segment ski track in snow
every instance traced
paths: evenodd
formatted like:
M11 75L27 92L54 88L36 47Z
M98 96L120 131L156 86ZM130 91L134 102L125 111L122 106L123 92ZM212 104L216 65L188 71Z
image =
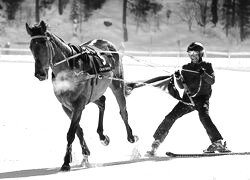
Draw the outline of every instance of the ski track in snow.
M167 113L173 108L177 101L161 90L150 87L145 87L134 90L131 95L126 98L130 124L134 134L139 136L139 141L133 145L126 140L126 130L119 113L118 105L110 90L105 93L107 98L104 119L104 132L109 136L111 141L109 146L103 146L100 142L96 132L98 119L98 109L96 105L90 103L84 111L80 122L85 134L85 139L91 152L89 159L91 167L85 168L80 166L82 158L79 142L76 137L73 146L73 155L72 170L66 173L58 171L63 163L63 159L66 149L66 136L69 126L69 121L53 93L53 87L50 79L42 83L34 77L34 63L0 63L1 84L0 103L1 108L0 121L0 179L17 179L21 178L30 179L91 179L95 178L112 179L183 179L216 180L225 179L250 180L250 156L234 156L199 158L184 158L178 159L163 157L166 151L171 151L177 153L199 153L210 144L207 134L199 121L197 112L193 112L176 121L165 141L160 147L158 151L160 158L154 159L145 158L144 154L149 150L153 140L152 135ZM210 114L213 121L227 142L229 148L233 151L250 151L249 139L250 135L249 108L250 97L249 93L250 87L249 82L250 72L231 71L215 69L216 82L213 86L213 92L210 102ZM125 80L132 81L150 78L167 73L155 68L136 66L125 66ZM170 73L175 71L169 68Z

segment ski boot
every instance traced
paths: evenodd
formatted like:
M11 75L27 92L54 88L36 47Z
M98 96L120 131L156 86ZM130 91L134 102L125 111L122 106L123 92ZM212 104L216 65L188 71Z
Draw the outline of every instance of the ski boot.
M152 143L151 148L153 148L149 151L147 151L147 156L151 157L149 156L155 156L156 152L156 151L158 148L161 142L159 141L161 140L156 140Z
M217 152L222 153L226 153L231 152L226 146L226 141L223 142L222 140L218 140L214 142L213 142L209 147L202 152L206 153L213 153Z

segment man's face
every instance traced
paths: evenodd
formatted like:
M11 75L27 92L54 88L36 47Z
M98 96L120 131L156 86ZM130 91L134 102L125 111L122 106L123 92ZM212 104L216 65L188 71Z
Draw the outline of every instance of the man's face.
M188 51L188 54L190 58L192 63L199 63L199 52L195 51Z

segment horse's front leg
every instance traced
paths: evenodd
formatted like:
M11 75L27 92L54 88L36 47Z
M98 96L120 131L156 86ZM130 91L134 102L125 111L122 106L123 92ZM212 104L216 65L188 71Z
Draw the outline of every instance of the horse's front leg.
M100 141L101 141L103 145L107 146L109 144L110 140L108 136L103 134L103 122L105 107L105 102L106 98L104 95L102 96L97 100L94 103L98 106L99 110L99 118L97 132L99 135Z
M81 119L82 109L79 109L72 111L72 114L70 127L67 134L67 144L66 153L64 158L64 162L61 168L62 171L69 171L70 169L70 164L72 160L72 144L75 138L75 135L79 128L81 129L79 125L80 119ZM90 154L88 148L86 148L85 152L88 156ZM83 136L82 137L83 139Z
M87 166L88 168L88 156L90 155L90 151L88 147L86 141L85 143L84 134L82 129L79 124L76 134L77 132L77 135L79 139L82 150L83 158L82 162L82 166Z
M82 129L79 123L78 122L78 126L76 132L76 133L79 139L82 150L82 153L84 157L82 164L85 163L85 165L88 161L88 158L87 158L90 154L90 152L84 139L84 134ZM68 108L63 105L62 106L63 109L70 119L72 119L72 111L68 109ZM67 151L65 152L68 152L69 159L72 159L71 156L72 147L67 147ZM80 120L79 121L80 123ZM66 158L66 155L65 156ZM71 163L71 160L70 161Z

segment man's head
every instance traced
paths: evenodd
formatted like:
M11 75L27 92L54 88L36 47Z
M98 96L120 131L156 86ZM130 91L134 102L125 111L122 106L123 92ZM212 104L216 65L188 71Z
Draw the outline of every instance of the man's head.
M192 63L198 63L202 61L202 58L204 54L204 48L202 44L198 42L193 42L188 46L187 51L187 52L190 58Z

